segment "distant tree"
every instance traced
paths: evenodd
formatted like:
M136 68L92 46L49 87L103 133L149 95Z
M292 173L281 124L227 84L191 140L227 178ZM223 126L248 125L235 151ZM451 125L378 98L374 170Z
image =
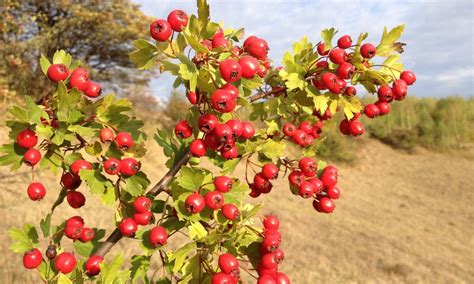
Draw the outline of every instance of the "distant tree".
M163 108L163 113L167 119L162 121L163 124L168 127L174 128L175 124L180 120L185 118L188 113L188 110L190 106L189 102L185 98L184 94L176 90L173 90L170 95Z
M64 49L89 66L91 75L98 81L109 82L108 88L112 88L119 93L132 84L142 84L148 81L147 74L134 69L128 57L132 41L145 36L150 19L140 11L139 6L128 0L116 1L107 1L89 0L81 1L59 0L50 1L42 0L2 0L0 11L0 75L10 90L15 90L19 94L39 95L36 90L44 89L45 80L38 80L39 76L44 76L36 63L42 54L48 57L52 56L57 49Z

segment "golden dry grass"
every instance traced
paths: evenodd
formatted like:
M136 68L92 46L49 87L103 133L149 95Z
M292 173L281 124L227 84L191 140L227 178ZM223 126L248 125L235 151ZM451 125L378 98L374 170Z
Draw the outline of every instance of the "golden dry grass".
M474 229L473 225L474 217L474 164L472 159L420 150L412 155L394 150L376 141L367 139L365 145L360 149L358 162L353 166L340 165L342 198L338 200L336 212L328 216L315 213L309 201L292 196L283 181L270 194L264 197L267 212L275 213L282 219L283 246L287 256L282 268L295 283L465 283L474 283ZM23 270L20 257L7 250L10 243L6 233L9 228L26 222L39 223L40 218L47 213L60 186L47 172L37 175L49 190L46 199L35 204L26 197L26 188L29 181L29 173L24 167L19 173L12 173L6 168L0 168L1 224L1 258L0 278L2 283L37 283L38 279L34 272ZM104 208L93 196L86 194L88 202L82 209L74 210L66 204L61 205L54 218L53 223L76 214L82 215L89 226L105 228L109 233L113 226L113 209ZM155 182L165 171L162 152L154 142L150 142L147 158L143 160L143 169ZM136 241L123 240L113 249L112 254L122 251L129 256L134 252L138 252ZM6 142L6 131L4 127L0 131L1 143ZM243 169L238 169L235 175L243 177ZM70 246L70 241L64 240L66 251ZM172 247L179 246L179 239Z

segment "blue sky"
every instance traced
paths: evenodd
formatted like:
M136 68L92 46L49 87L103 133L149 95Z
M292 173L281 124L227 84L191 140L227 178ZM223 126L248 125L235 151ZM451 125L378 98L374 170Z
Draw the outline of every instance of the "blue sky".
M412 69L417 75L417 83L410 88L410 94L439 97L456 94L466 96L474 96L474 66L473 62L474 44L473 28L474 24L473 13L474 5L472 0L435 0L427 1L385 0L371 1L367 0L351 1L253 0L208 0L211 7L211 19L228 27L238 28L245 27L247 35L256 35L266 39L270 46L270 57L277 66L284 52L291 47L292 42L306 35L314 42L318 42L321 29L328 27L336 27L340 35L349 34L355 39L363 31L370 32L368 40L378 44L384 26L391 27L404 22L407 26L400 41L407 43L402 59L406 69ZM181 9L191 14L196 12L195 1L191 0L182 1L162 0L135 0L146 14L159 18L165 18L172 9ZM152 81L153 92L159 99L166 99L171 91L173 79L165 75Z

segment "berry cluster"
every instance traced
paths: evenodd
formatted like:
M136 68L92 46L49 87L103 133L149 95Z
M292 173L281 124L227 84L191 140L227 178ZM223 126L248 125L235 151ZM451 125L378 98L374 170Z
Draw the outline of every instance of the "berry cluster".
M134 212L132 218L124 218L120 223L118 227L123 236L133 237L137 230L139 225L144 226L148 225L153 219L153 215L150 210L151 206L151 200L144 196L139 196L134 200L133 204Z
M64 233L65 236L74 241L79 240L82 242L87 242L91 241L94 237L95 233L93 229L88 227L86 227L85 228L83 219L79 216L75 216L68 219L65 224Z
M101 86L97 83L90 80L88 71L83 68L79 67L74 69L71 74L67 66L63 64L53 64L49 66L47 71L47 75L50 81L57 83L61 81L66 81L69 77L69 84L70 88L75 88L80 91L84 93L87 97L92 98L96 98L100 96L102 91Z
M158 41L163 42L170 40L171 36L172 36L173 32L181 32L183 28L187 26L188 22L188 15L184 11L180 10L173 10L168 16L167 20L163 19L158 19L154 21L150 24L150 34L152 38Z
M298 129L293 123L285 123L283 126L283 134L292 139L290 140L302 147L306 147L312 145L316 139L320 137L322 130L323 124L321 119L312 125L310 121L303 121L300 123Z
M235 256L229 253L226 253L219 256L218 261L218 265L220 270L221 271L213 275L211 282L213 284L229 284L238 283L240 276L240 269L238 261Z

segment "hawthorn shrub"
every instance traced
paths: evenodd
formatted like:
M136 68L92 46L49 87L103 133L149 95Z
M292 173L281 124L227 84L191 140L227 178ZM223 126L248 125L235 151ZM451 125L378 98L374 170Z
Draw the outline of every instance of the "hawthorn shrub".
M198 0L198 15L189 16L181 10L172 11L167 20L154 20L150 26L150 35L156 41L136 40L130 58L140 69L159 68L176 76L174 87L185 86L190 104L186 119L178 122L173 130L159 129L154 138L163 149L169 171L154 186L141 168L140 160L146 153L144 143L148 137L140 130L144 123L128 115L132 104L111 94L102 96L101 86L89 78L89 73L65 51L57 51L51 61L42 56L40 66L50 83L50 87L37 102L27 95L25 107L15 106L9 111L16 119L7 122L12 142L1 147L0 163L16 170L23 166L31 167L33 175L27 191L30 200L37 201L53 190L45 188L34 176L35 171L50 171L58 175L61 188L49 214L40 221L39 227L47 247L40 246L38 229L30 223L10 230L13 251L23 255L24 268L37 270L43 282L66 283L96 280L100 283L155 282L148 272L152 255L159 254L164 272L158 283L238 283L242 273L248 273L259 283L291 283L279 267L285 256L279 219L273 215L256 218L262 204L253 205L245 200L270 194L276 177L288 176L289 194L298 195L318 213L332 213L341 192L337 186L338 172L335 167L314 159L322 140L324 125L339 110L346 117L338 124L342 135L358 136L364 133L364 125L357 119L363 115L372 118L389 114L392 100L403 100L407 94L407 87L415 82L414 73L402 70L398 53L403 45L396 42L403 30L403 25L384 32L378 46L365 42L368 34L362 33L355 42L348 34L334 40L335 28L323 30L321 42L314 44L304 38L294 43L292 52L285 53L281 67L273 67L267 56L270 47L264 39L252 36L243 39L243 29L224 29L210 21L209 8L205 0ZM116 207L116 229L104 240L105 232L80 216L65 216L60 224L52 224L52 214L59 214L64 202L73 208L87 206L83 190L89 190L107 206ZM129 270L121 270L125 258L119 253L108 261L103 258L120 239L140 242L143 254L132 256ZM363 106L356 95L358 85L378 97L376 102ZM166 246L177 232L184 232L189 241L175 251ZM232 172L240 162L246 166L246 177L233 176ZM200 163L205 159L218 167L220 172L212 172ZM250 112L249 121L239 119L240 107ZM65 250L62 245L72 241L74 250ZM375 56L385 58L380 65L373 62ZM286 153L287 145L292 145L291 154ZM259 121L262 128L256 129L254 121Z

